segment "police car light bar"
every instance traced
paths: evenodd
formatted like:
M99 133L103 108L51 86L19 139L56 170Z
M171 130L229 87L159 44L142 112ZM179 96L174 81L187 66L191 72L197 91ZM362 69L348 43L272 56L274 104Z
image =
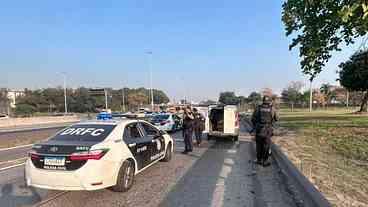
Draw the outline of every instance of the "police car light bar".
M97 115L97 120L111 120L112 118L112 114L107 112L102 112Z

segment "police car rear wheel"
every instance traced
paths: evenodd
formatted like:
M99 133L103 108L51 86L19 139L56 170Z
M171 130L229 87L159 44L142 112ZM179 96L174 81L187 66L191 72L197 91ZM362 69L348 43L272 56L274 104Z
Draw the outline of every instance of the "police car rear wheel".
M119 171L118 177L116 185L112 187L112 190L118 192L125 192L129 190L132 186L134 182L134 170L135 172L134 164L130 161L124 161L124 162Z
M169 162L172 158L172 149L171 151L172 147L171 143L169 143L167 148L166 150L165 157L163 159L164 162Z

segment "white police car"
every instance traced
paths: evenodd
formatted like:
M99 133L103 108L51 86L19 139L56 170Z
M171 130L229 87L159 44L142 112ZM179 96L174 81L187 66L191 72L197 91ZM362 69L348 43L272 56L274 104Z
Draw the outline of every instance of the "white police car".
M59 132L47 141L33 146L25 165L25 177L27 185L45 189L64 190L95 190L110 187L112 190L121 192L129 190L133 184L134 176L159 161L170 161L172 156L174 144L173 139L166 133L159 130L148 122L139 120L122 119L120 120L109 120L88 122L84 122L73 125Z

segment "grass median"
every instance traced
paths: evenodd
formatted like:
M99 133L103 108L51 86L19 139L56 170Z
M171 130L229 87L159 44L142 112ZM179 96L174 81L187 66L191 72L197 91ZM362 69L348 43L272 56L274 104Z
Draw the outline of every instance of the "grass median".
M331 202L335 206L368 206L368 145L368 115L357 115L339 110L337 111L297 112L281 112L280 126L287 129L290 133L286 136L275 140L288 155L294 163L325 195Z

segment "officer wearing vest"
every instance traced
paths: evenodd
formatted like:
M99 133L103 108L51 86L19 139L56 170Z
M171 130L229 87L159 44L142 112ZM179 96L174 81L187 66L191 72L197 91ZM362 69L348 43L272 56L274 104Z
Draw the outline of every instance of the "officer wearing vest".
M205 119L203 115L199 112L197 108L193 108L193 113L194 117L193 126L195 137L197 142L197 146L200 147L202 140L202 133L204 126Z
M278 121L278 116L275 110L272 105L272 99L268 96L263 96L263 103L257 107L253 114L252 119L253 126L256 133L256 148L257 158L256 163L265 167L270 165L270 162L268 160L270 148L271 140L272 135L273 137L273 123Z
M193 150L193 143L192 139L193 133L193 128L194 116L192 111L190 107L188 105L188 107L184 109L183 128L183 134L184 138L185 150L181 153L186 154L188 154L188 152L192 152Z

